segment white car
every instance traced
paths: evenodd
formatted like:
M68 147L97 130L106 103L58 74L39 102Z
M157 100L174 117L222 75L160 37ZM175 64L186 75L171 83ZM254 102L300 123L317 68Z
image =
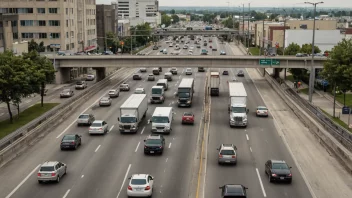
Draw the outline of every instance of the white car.
M184 45L183 48L184 49L188 49L188 45Z
M192 68L186 68L186 72L185 70L186 75L192 75Z
M127 190L127 196L130 197L152 197L154 180L154 179L155 178L148 174L134 174L128 179L130 180L129 183Z
M267 107L263 106L258 106L256 110L256 116L261 116L268 117L268 111Z
M112 98L120 96L119 95L119 90L115 89L111 89L110 91L109 89L108 95Z
M89 129L89 133L90 135L93 134L104 134L108 132L108 125L105 121L101 120L95 120L91 125Z
M140 72L146 72L148 70L145 68L140 68Z
M134 92L134 94L145 94L145 89L143 88L136 88Z
M122 91L129 91L130 89L129 85L126 83L122 83L119 88L121 92Z
M95 77L93 74L89 74L88 76L87 74L86 81L92 81L96 78Z

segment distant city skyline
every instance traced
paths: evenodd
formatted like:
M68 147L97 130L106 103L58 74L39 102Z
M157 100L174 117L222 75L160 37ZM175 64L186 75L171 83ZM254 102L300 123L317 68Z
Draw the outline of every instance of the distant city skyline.
M180 0L176 1L172 0L159 0L159 6L165 6L184 7L188 6L205 7L228 7L226 6L235 7L239 7L242 3L246 4L251 3L251 6L256 7L312 7L312 5L304 4L305 0L292 0L288 1L278 0L265 0L267 1L259 0L244 0L240 1L234 0L215 0L217 1L211 0ZM319 7L346 8L352 8L352 0L325 0L324 3L319 5ZM111 2L118 2L115 0L96 0L96 4L111 4ZM310 1L313 2L319 2L317 1ZM230 2L229 6L227 2Z

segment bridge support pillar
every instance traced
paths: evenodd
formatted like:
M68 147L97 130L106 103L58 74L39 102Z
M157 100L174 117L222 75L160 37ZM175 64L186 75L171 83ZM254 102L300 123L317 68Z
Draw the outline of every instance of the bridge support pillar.
M275 80L276 79L280 77L280 68L274 68L273 70L273 74L272 74Z
M55 84L62 84L66 83L70 81L70 72L71 68L59 68L61 67L57 68L57 72L55 72Z
M102 68L101 67L97 68L92 68L96 70L96 75L97 79L95 80L99 81L103 80L106 76L106 68Z

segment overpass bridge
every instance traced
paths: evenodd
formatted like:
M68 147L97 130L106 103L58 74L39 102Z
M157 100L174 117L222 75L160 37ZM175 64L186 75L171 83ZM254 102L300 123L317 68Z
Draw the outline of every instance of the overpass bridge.
M195 35L232 35L230 34L242 35L243 33L243 31L235 30L169 30L165 31L161 30L156 30L158 31L154 31L153 34L155 36L176 36ZM250 31L249 30L250 34L254 34L254 31ZM244 31L245 35L248 31Z

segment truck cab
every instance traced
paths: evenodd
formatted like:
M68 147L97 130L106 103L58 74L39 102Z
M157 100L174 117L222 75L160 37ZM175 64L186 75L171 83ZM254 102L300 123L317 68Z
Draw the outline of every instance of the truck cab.
M166 79L159 79L157 82L157 86L163 86L164 87L164 91L168 90L168 80Z
M172 81L172 73L170 72L166 72L164 75L164 79L167 79L168 81Z
M152 92L150 101L152 104L155 103L164 103L165 99L164 95L165 91L164 93L164 87L162 86L153 86L151 92Z

